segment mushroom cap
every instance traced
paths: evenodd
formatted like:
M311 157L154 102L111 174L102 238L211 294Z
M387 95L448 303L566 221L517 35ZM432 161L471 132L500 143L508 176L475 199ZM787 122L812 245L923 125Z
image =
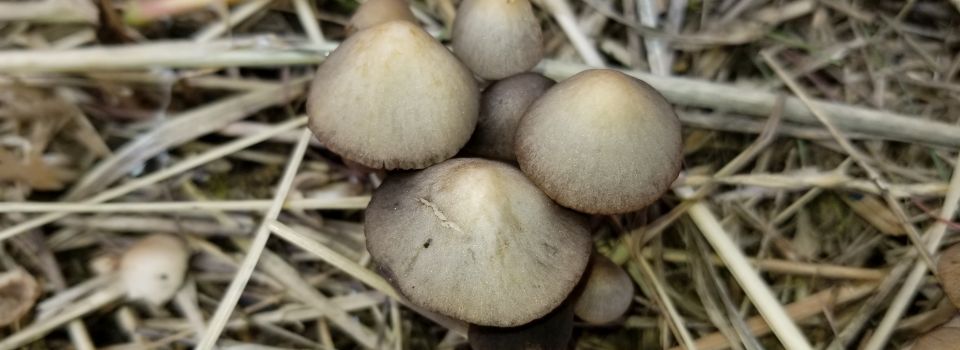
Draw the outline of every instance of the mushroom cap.
M622 316L630 307L634 294L634 286L628 274L620 267L603 255L595 254L589 268L584 276L585 283L581 292L576 299L575 308L575 314L586 322L593 324L603 324L611 322Z
M545 316L524 325L506 328L471 325L468 331L468 339L472 350L543 350L566 349L572 336L574 320L573 308L571 302L565 302Z
M637 79L613 70L587 70L555 85L531 106L521 120L516 137L516 153L520 167L546 194L563 206L591 214L614 214L638 210L652 203L668 189L679 173L682 159L682 139L680 122L669 103L653 88Z
M461 158L447 161L419 172L390 175L374 193L366 212L365 222L366 244L381 273L415 304L427 309L478 325L504 327L518 326L544 316L562 302L577 283L587 265L592 244L585 219L578 214L556 205L518 170L507 164L475 158Z
M406 21L416 24L417 22L406 0L368 0L362 3L352 16L346 28L347 35L381 24L392 21Z
M16 269L14 270L0 273L0 327L4 327L17 321L29 312L33 307L41 292L41 288L34 277L22 269Z
M960 328L942 326L925 334L916 340L911 350L952 350L957 348L960 343Z
M543 57L543 39L539 21L534 13L532 6L528 0L465 0L459 6L453 27L452 40L453 51L476 75L489 80L499 80L528 70L534 67Z
M420 169L452 157L467 142L475 127L479 108L479 93L473 76L447 49L420 28L409 22L393 21L356 33L340 45L319 68L310 90L307 105L310 128L322 144L332 151L368 167L382 169Z
M937 269L944 292L953 305L960 308L960 244L956 244L941 252L939 263Z
M516 161L514 150L514 137L521 118L529 106L555 84L554 81L537 73L522 73L499 81L488 87L481 96L479 120L475 132L465 148L465 152L487 158L511 161Z
M173 297L179 289L185 278L190 252L185 243L178 237L166 234L153 234L138 241L121 256L120 269L121 279L126 289L128 298L134 300L143 300L154 305L160 305L165 303Z

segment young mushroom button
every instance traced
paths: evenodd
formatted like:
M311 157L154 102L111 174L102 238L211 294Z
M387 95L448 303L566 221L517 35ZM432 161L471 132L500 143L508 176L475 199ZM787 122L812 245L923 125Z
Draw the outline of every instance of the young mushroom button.
M185 278L189 256L189 249L181 239L175 236L164 234L155 234L143 238L128 249L121 257L120 266L121 279L126 289L128 298L132 300L143 300L154 305L160 305L165 303L173 297L179 289Z
M352 16L346 28L347 35L381 24L392 21L407 21L411 23L418 23L410 9L406 0L368 0L361 5Z
M307 103L309 126L320 143L335 153L371 168L384 169L420 169L452 157L466 144L476 125L479 107L479 92L472 74L442 45L416 25L403 21L392 21L358 32L342 43L319 68L310 90Z
M482 94L479 120L476 130L464 150L468 154L500 160L515 161L516 157L514 153L514 138L517 126L524 113L531 104L556 83L552 80L536 73L522 73L499 81L488 87Z
M608 258L602 255L595 254L588 270L584 276L585 282L580 293L576 298L575 309L575 314L586 322L593 324L603 324L611 322L622 316L628 310L634 295L633 283L627 273Z
M477 325L503 327L522 325L545 315L559 305L575 286L586 267L591 247L591 240L584 220L580 215L556 205L514 167L503 163L472 158L450 160L418 172L390 175L374 194L366 212L365 227L367 248L383 274L402 294L421 307Z
M559 83L549 90L529 108L520 122L515 139L515 150L520 167L546 194L565 207L592 214L612 214L636 211L650 204L668 190L680 171L682 155L681 125L670 104L652 87L634 78L613 70L587 70Z
M490 80L498 80L532 69L543 57L543 42L540 24L528 0L464 0L458 8L452 35L453 50L460 59L480 77Z

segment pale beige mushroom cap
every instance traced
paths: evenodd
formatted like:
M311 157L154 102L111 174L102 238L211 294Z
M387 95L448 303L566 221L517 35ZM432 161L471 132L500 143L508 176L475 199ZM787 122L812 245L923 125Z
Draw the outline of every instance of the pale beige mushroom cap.
M358 32L339 46L319 68L309 94L307 105L310 128L321 143L335 153L369 167L381 169L420 169L452 157L467 142L475 127L479 108L479 93L473 76L447 49L416 25L402 21L393 21Z
M542 33L539 22L528 0L464 0L458 8L452 35L452 44L454 52L471 70L484 79L497 80L530 70L543 58L543 44Z
M631 304L634 294L633 284L628 274L621 268L603 255L595 254L589 268L584 276L586 280L582 290L576 301L575 308L576 315L588 323L597 324L603 324L611 322L625 314Z
M911 350L955 350L960 348L960 328L956 328L947 326L942 326L925 334L916 340Z
M592 243L584 220L580 215L556 205L514 167L503 163L475 158L449 160L419 172L391 175L374 194L366 212L365 227L367 248L384 276L415 304L430 310L478 325L508 327L521 325L543 316L559 305L576 285L587 264Z
M4 327L19 320L33 309L34 304L42 291L39 285L34 277L22 269L17 269L0 273L0 327Z
M126 289L128 298L132 300L143 300L154 305L160 305L166 303L176 294L183 282L186 274L190 253L185 243L178 237L166 234L155 234L143 238L128 249L121 257L120 266L121 279Z
M417 21L410 9L409 5L406 0L368 0L359 7L351 17L346 29L348 35L374 26L392 21L407 21L416 25Z
M960 244L955 244L942 252L939 260L937 269L944 292L953 305L960 308Z
M520 167L545 193L562 205L582 212L594 214L613 214L639 210L658 199L670 186L680 171L682 156L681 125L670 104L652 87L634 78L613 70L587 70L555 85L531 106L521 120L516 137L516 153Z
M556 82L537 73L522 73L499 81L488 87L481 96L481 103L478 125L471 139L465 148L465 152L486 158L512 161L516 160L514 149L514 141L516 130L521 118L531 104L548 90Z

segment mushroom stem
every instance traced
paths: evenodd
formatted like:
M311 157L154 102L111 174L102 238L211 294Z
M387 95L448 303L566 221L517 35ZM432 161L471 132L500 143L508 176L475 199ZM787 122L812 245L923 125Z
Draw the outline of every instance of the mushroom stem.
M0 350L11 350L19 348L32 341L39 339L50 332L71 321L101 308L117 300L121 299L125 292L123 285L118 280L114 280L107 287L94 293L87 297L76 302L65 308L57 314L37 322L3 339L0 343Z

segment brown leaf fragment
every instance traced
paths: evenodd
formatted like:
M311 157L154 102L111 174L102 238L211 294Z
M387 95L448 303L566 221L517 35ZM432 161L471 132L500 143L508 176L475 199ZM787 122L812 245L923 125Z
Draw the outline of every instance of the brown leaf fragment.
M33 307L41 291L35 278L25 271L21 269L9 271L0 274L0 327L4 327L17 321L29 312Z

